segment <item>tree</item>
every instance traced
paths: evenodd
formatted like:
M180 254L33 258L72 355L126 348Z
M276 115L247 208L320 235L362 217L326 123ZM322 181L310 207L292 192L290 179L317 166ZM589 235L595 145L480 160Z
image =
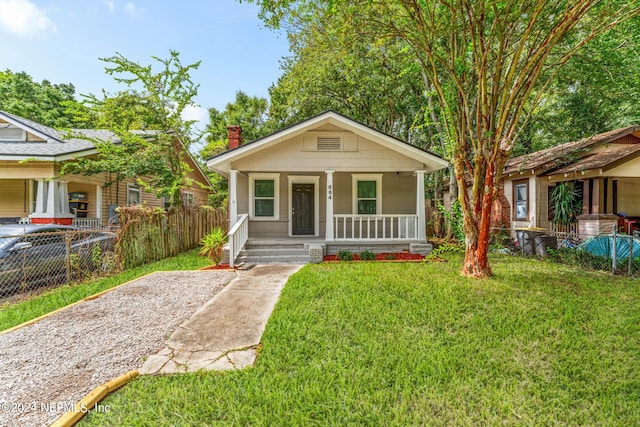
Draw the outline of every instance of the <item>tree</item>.
M357 26L362 34L403 40L411 49L435 92L449 141L453 142L453 163L458 184L461 189L458 198L464 215L465 251L462 274L475 277L486 277L492 275L487 256L490 233L490 214L492 203L496 196L503 169L523 128L558 72L576 52L595 37L638 13L638 2L583 0L552 1L548 0L506 1L484 0L355 0L350 2L324 1L257 0L267 24L275 26L288 21L293 27L313 15L309 10L351 18L351 25Z
M244 141L251 141L257 139L270 133L268 112L269 106L267 99L263 98L250 96L242 91L237 91L235 101L226 104L224 111L221 112L214 108L209 108L209 123L205 131L207 144L200 153L201 157L205 159L214 155L227 149L228 143L228 135L227 126L238 125L242 127Z
M31 76L24 72L13 72L9 69L4 72L0 71L0 110L6 111L51 127L71 127L77 124L73 115L67 111L69 105L75 103L75 88L71 83L51 84L48 80L44 80L40 83L34 81Z
M200 62L185 66L181 64L178 52L170 51L170 57L166 59L152 57L161 68L156 73L151 66L143 66L122 56L119 52L115 56L100 59L109 64L105 71L118 82L126 85L128 89L120 92L113 96L103 92L103 99L91 95L86 101L90 107L82 117L88 121L94 121L99 127L111 130L120 143L91 137L99 154L94 158L82 158L65 164L61 173L78 172L90 175L105 172L115 173L118 181L125 178L135 178L146 190L170 199L172 205L182 205L182 189L192 184L187 174L191 170L187 162L189 148L191 144L193 121L182 120L182 113L187 106L194 105L193 100L199 87L191 80L190 71L198 68ZM143 128L144 132L134 132L132 128Z

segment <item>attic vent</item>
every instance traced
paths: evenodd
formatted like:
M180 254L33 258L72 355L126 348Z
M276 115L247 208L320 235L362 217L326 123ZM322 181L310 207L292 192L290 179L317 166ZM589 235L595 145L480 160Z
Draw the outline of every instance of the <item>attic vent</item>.
M322 151L337 151L341 150L341 137L317 137L317 150Z
M0 141L23 141L27 138L24 130L20 128L13 126L9 125L1 126L0 124Z

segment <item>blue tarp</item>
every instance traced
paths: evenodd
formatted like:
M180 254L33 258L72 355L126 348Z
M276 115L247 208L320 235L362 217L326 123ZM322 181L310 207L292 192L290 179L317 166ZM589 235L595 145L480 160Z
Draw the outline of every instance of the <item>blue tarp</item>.
M601 256L612 258L613 248L613 235L604 235L589 238L579 245L578 249L583 250L591 254ZM617 259L625 259L629 257L630 242L633 241L632 252L633 259L640 257L640 239L629 236L630 235L621 234L616 236L616 253Z

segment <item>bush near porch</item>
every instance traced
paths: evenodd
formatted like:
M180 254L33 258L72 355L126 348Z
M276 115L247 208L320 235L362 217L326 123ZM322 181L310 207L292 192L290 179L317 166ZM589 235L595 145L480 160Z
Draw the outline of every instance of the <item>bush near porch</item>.
M110 407L109 413L91 413L82 425L153 425L386 425L636 425L640 415L640 325L640 285L634 280L540 260L491 254L494 277L483 280L466 279L459 274L461 254L443 254L449 263L336 263L309 265L291 277L268 324L262 342L262 348L255 367L235 372L212 372L137 379L101 403Z

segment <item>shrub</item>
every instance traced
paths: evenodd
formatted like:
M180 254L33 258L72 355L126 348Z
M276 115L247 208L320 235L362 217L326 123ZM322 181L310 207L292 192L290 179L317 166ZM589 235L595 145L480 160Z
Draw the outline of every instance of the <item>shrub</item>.
M366 250L359 253L361 260L375 260L375 254L372 252L368 250Z
M340 250L337 255L338 259L342 261L352 261L353 259L353 255L350 251L346 250Z
M223 248L227 240L227 236L222 228L216 227L200 241L202 247L198 254L207 256L214 264L219 264L222 258L223 252Z
M444 218L446 223L451 226L453 234L460 243L463 243L465 239L463 224L463 215L461 205L456 199L452 204L450 210L447 210L440 202L437 206L438 211L442 214Z

